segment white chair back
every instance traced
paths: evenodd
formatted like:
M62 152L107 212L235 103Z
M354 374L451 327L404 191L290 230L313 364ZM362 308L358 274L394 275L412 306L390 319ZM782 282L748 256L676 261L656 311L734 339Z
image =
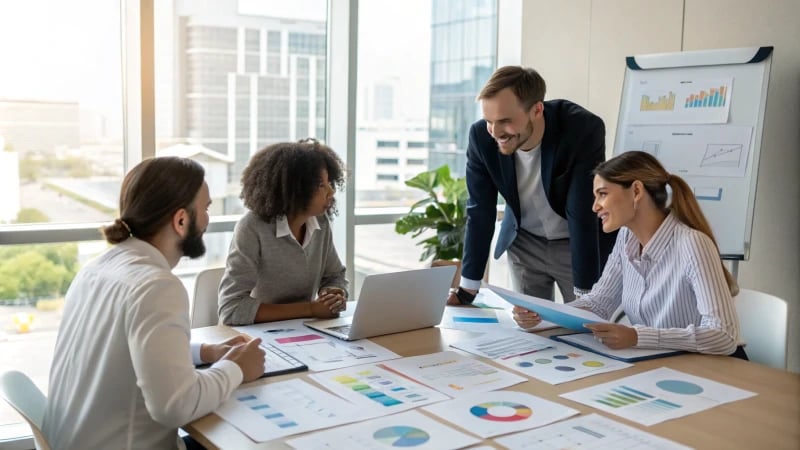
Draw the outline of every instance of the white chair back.
M766 293L748 289L741 289L735 300L735 304L740 323L741 335L746 344L745 349L749 359L754 362L785 370L786 366L788 313L787 303L782 299Z
M23 373L18 371L9 371L0 375L0 394L12 408L13 408L27 421L31 428L33 433L36 449L41 450L50 450L50 446L42 433L41 428L46 406L46 397L30 379L30 378Z
M219 321L218 310L218 295L220 283L225 269L224 267L206 269L201 271L196 276L193 301L191 311L191 327L194 328L217 325Z

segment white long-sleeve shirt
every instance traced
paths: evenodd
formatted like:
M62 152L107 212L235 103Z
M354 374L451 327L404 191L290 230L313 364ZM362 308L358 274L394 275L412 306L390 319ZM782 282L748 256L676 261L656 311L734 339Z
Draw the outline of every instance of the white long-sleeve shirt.
M131 238L111 248L80 271L68 291L51 370L47 405L42 430L53 449L165 449L178 447L177 428L216 409L242 381L242 371L232 361L221 361L204 370L195 370L192 354L199 355L198 348L190 349L190 324L187 292L160 251L146 242Z
M620 304L639 335L637 347L675 349L711 354L729 355L734 352L739 341L739 324L732 297L725 279L718 250L708 236L683 224L670 213L644 248L639 250L640 243L630 230L624 227L620 231L601 277L588 294L569 304L576 307L586 307L607 320Z

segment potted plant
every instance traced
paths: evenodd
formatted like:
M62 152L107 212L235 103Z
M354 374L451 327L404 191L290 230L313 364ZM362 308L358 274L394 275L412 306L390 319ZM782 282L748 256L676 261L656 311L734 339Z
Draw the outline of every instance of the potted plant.
M423 172L404 182L407 186L423 190L428 196L412 205L408 214L395 222L395 232L404 235L412 232L412 239L430 231L435 233L416 243L423 247L420 262L432 257L432 266L447 264L459 264L454 283L460 278L460 261L463 251L466 220L466 205L468 196L465 178L452 178L449 167L445 165L438 168Z

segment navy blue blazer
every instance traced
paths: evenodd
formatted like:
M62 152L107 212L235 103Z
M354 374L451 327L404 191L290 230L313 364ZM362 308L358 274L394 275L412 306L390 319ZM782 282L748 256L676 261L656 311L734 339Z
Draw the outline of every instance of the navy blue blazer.
M605 128L602 119L578 105L566 100L553 100L544 102L545 131L541 146L541 177L546 196L552 209L568 221L574 285L581 289L590 289L600 276L606 260L613 246L616 233L603 234L599 220L592 210L593 198L593 169L605 159ZM488 132L485 120L479 120L471 126L467 151L466 175L469 198L467 205L467 221L462 269L462 276L479 281L483 276L495 227L497 197L498 191L506 201L506 208L494 254L496 260L511 246L516 237L521 217L514 156L500 154L496 142Z

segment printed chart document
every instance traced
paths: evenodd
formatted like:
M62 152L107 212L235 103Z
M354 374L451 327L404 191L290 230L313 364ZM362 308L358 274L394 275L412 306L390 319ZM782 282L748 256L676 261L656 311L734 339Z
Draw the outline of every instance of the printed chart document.
M501 297L489 289L487 284L482 284L481 287L472 303L473 306L481 308L490 308L506 310L509 309L508 303Z
M689 124L726 123L729 117L731 96L733 91L733 77L717 78L704 78L694 79L677 76L670 79L658 80L642 78L633 87L629 102L630 123L637 124Z
M505 330L466 339L450 344L450 346L476 355L491 359L504 358L509 358L515 356L531 354L555 345L555 343L547 339L526 332L510 330Z
M556 324L559 326L582 332L589 332L589 330L583 326L583 324L600 322L607 323L608 321L591 312L552 301L522 294L508 290L495 286L488 287L511 304L518 306L537 312L542 319Z
M402 413L327 430L288 440L285 442L297 450L345 449L352 450L414 447L415 449L446 450L463 448L480 442L481 440L455 430L416 411L409 411Z
M752 397L758 394L667 368L660 368L621 379L564 394L562 397L608 412L638 423L648 426L668 420L685 416L723 404Z
M488 285L483 284L472 304L474 306L483 309L491 309L504 310L512 326L509 328L520 329L513 320L511 309L514 307L508 302L491 290ZM543 319L537 326L525 331L540 331L559 327L557 325ZM481 330L469 330L472 331L483 331ZM497 316L500 317L499 311Z
M474 392L482 392L500 389L524 382L526 379L518 375L499 369L475 359L451 351L437 353L399 359L387 362L382 365L452 397L460 396Z
M478 332L497 332L504 329L516 329L517 325L507 311L498 309L464 307L448 306L445 310L439 327L444 328Z
M674 125L670 126L628 126L624 136L624 149L629 150L639 150L649 153L658 158L667 170L686 178L690 185L694 177L722 177L743 178L746 173L750 150L753 127L733 125L711 125L681 126Z
M290 435L333 426L373 417L354 405L299 379L291 380L238 389L234 393L231 399L221 405L215 413L255 441L262 442Z
M551 340L540 336L530 335L530 339L536 339L543 343L550 343L549 347L536 351L500 358L494 361L504 366L530 377L555 385L598 374L624 369L633 366L628 363L616 360L574 347L564 343Z
M425 407L424 409L481 437L486 438L541 426L576 415L579 411L523 392L501 391L475 393L453 400Z
M690 448L612 420L596 414L590 414L549 425L537 429L495 439L496 442L508 448L528 450L553 450L582 448L600 450L638 449L667 450L689 450Z
M344 341L309 329L302 324L303 319L238 327L234 329L254 337L261 337L264 342L269 342L307 365L311 371L323 371L399 358L399 355L377 344L365 339L354 341Z
M426 386L375 365L365 365L324 372L310 375L312 379L339 396L357 405L374 410L381 415L390 414L441 401L449 400L449 397Z
M608 347L594 339L592 333L583 333L579 334L575 334L555 336L550 339L564 342L573 346L618 360L627 362L631 362L676 355L684 353L682 351L658 349L643 349L631 348L615 350Z

